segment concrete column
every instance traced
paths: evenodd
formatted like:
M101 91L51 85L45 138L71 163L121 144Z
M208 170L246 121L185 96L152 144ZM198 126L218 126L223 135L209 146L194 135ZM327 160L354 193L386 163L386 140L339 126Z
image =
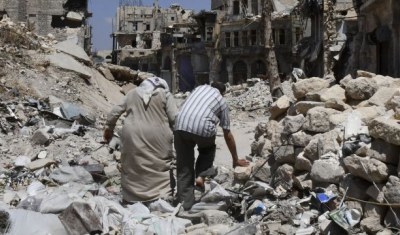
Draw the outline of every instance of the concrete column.
M247 79L251 79L251 72L252 74L251 67L251 63L247 63Z
M394 77L400 77L400 25L394 25L393 28L393 44L394 54L393 63L394 73Z
M172 89L171 87L172 94L176 93L178 90L178 86L177 71L178 65L177 61L176 52L174 48L171 52L171 56L170 57L172 61L172 66L171 77Z
M250 0L248 0L247 11L248 14L254 13L252 11L252 1Z
M226 63L227 63L228 79L229 84L232 85L233 85L234 81L233 80L233 65L232 61L228 59Z

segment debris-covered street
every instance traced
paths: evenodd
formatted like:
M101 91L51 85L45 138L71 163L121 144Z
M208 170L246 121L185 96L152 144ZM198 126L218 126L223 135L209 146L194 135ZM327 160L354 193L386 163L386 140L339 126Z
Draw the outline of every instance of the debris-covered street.
M61 8L47 22L34 6L23 5L20 0L0 1L0 234L15 235L81 235L85 234L126 235L319 235L363 234L380 235L400 234L400 43L399 28L394 15L399 12L400 4L394 1L293 0L211 1L211 9L196 13L177 4L163 9L156 0L152 6L146 6L140 1L119 1L117 26L111 36L113 43L111 52L94 52L91 47L88 4L70 0L55 4ZM381 20L377 29L371 21L385 7L390 8L390 27L384 26L389 19ZM14 11L22 7L28 18L26 22ZM197 162L185 162L193 152ZM160 192L170 186L168 197ZM139 18L137 22L127 20L133 15ZM195 198L193 206L188 201L193 193ZM181 147L193 144L189 151ZM164 125L157 124L157 114ZM212 107L209 114L204 103ZM164 15L172 21L163 22ZM184 180L190 187L182 188Z

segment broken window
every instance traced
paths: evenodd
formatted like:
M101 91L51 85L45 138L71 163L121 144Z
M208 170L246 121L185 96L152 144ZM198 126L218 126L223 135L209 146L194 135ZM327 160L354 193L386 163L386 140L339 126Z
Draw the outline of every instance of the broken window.
M273 44L276 44L276 30L274 29L272 29L272 40Z
M175 17L171 17L171 21L175 21Z
M138 27L138 22L133 22L133 31L137 31Z
M286 39L285 30L283 29L279 29L278 32L277 39L278 45L285 45Z
M247 15L248 4L248 0L242 0L242 9L243 15Z
M239 1L234 1L233 4L233 15L239 15L240 13L240 6Z
M133 39L132 42L132 47L135 48L137 47L137 43L136 39Z
M186 13L185 9L184 11L183 9L181 12L182 15Z
M262 28L260 31L259 29L259 36L258 34L259 38L259 45L261 46L265 45L265 32Z
M139 67L137 63L133 63L128 66L129 67L133 70L139 70Z
M247 45L248 47L248 35L247 31L243 31L242 34L242 46L246 47Z
M87 10L88 7L87 0L69 0L63 5L64 9L69 10Z
M225 35L225 46L227 47L231 47L231 33L230 32L226 32Z
M145 52L139 52L139 55L145 55Z
M252 11L252 14L257 15L259 14L258 9L258 0L252 0L251 6L252 8L251 7Z
M52 16L51 27L56 28L63 28L67 27L72 28L78 28L82 26L82 22L80 21L75 21L66 19L64 16L54 15Z
M148 64L142 64L142 71L147 72L149 68Z
M129 52L131 56L132 55L133 57L134 53L135 52Z
M296 27L295 31L296 43L300 41L302 39L303 33L301 28L300 27Z
M151 29L150 24L151 23L147 23L146 26L146 30L149 31L150 31L150 27Z
M212 41L213 39L213 30L214 32L213 27L207 27L206 37L206 41Z
M145 49L151 49L152 47L152 40L150 39L146 40L145 41Z
M251 32L250 39L250 46L254 46L257 45L257 32L256 30L252 30Z
M239 32L234 32L233 35L233 47L238 47L239 45Z

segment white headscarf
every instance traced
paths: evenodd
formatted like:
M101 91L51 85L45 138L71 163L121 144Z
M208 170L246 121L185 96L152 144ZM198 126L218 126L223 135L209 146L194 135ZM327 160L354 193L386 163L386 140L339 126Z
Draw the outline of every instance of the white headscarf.
M142 99L144 101L145 105L148 105L152 96L158 94L158 93L160 89L166 91L164 92L169 92L169 87L167 83L164 79L157 77L153 77L147 79L141 83L141 85L137 88L136 88L139 95Z

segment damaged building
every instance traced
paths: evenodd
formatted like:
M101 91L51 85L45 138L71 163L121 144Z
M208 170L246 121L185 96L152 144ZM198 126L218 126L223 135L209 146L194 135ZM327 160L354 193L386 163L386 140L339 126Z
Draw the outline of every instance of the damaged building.
M356 10L359 15L358 22L359 33L357 37L357 41L354 58L354 67L378 74L396 77L400 77L400 1L396 0L356 0Z
M88 0L56 0L48 1L32 0L28 1L24 0L0 0L0 17L5 16L9 17L14 22L25 22L29 29L40 35L45 36L51 34L59 41L70 40L84 48L87 53L91 53L91 47L92 27L88 24L87 19L91 17L92 13L88 11Z
M212 0L212 9L217 10L224 11L226 16L220 27L220 39L218 47L221 58L221 80L233 84L238 84L243 82L252 77L260 77L265 75L267 71L265 60L266 59L265 36L265 23L263 19L264 5L264 0L234 0L226 1ZM287 75L292 72L293 65L299 62L296 52L294 48L298 41L302 39L305 31L303 19L299 14L296 0L272 0L273 9L272 16L272 37L280 74Z
M299 5L302 17L306 19L306 21L310 28L310 34L299 42L296 49L301 59L301 67L308 77L322 77L329 74L334 74L336 78L340 79L352 71L353 67L352 60L353 62L352 54L354 50L354 40L358 32L357 21L357 15L354 7L353 0L322 1L316 0L302 0Z
M116 31L113 32L113 45L112 62L115 64L126 66L134 70L138 70L159 75L162 71L170 85L172 84L172 69L173 65L172 58L167 55L163 55L163 50L177 43L185 42L186 38L183 35L191 32L191 17L194 11L184 9L176 3L168 8L161 8L156 0L152 6L131 5L123 4L118 7L117 14Z

